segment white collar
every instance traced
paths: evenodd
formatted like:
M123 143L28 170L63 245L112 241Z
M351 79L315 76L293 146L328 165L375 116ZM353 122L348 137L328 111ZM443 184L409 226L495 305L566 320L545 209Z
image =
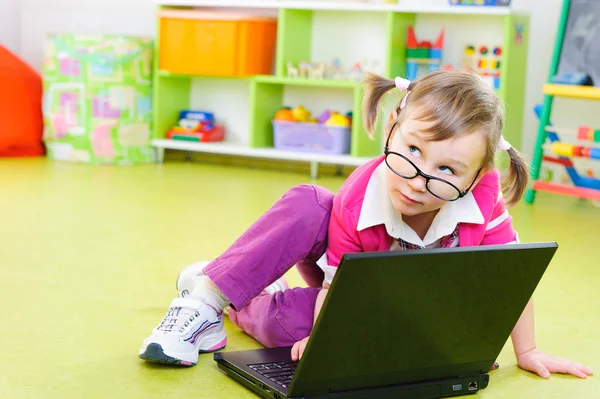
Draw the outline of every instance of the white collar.
M423 240L402 220L402 216L394 207L389 197L386 178L387 166L384 160L375 170L368 183L363 202L357 226L357 232L373 226L383 224L391 237L400 238L417 245L426 246L453 232L459 223L484 224L483 216L471 191L458 201L448 202L441 208Z

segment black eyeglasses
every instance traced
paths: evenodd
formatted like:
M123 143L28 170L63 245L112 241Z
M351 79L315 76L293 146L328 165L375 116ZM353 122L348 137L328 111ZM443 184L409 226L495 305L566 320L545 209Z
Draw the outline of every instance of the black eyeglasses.
M389 151L389 141L392 134L398 123L395 122L388 135L384 151L386 164L391 171L400 177L407 179L413 179L419 176L423 177L426 181L426 187L430 194L444 201L455 201L465 196L470 191L478 177L482 169L480 168L472 182L466 190L462 191L453 184L443 179L428 175L423 172L410 160L405 156L396 152Z

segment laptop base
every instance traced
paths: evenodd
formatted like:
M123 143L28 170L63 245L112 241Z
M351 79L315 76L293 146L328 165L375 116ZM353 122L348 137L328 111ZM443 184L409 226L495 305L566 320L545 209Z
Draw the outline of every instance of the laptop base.
M339 392L331 392L327 394L321 394L291 397L280 387L262 376L253 375L247 364L238 364L235 360L236 355L264 354L272 361L275 361L274 353L282 350L289 351L289 348L277 348L248 351L230 352L232 359L227 359L227 353L216 353L214 356L219 368L236 381L260 396L267 399L341 399L345 398L354 399L433 399L471 394L475 394L489 385L489 374L485 373L467 377L454 378L384 387L378 387Z

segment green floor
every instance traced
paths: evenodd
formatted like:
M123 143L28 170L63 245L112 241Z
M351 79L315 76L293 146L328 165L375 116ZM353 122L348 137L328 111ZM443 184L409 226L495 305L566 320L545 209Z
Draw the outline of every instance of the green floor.
M193 261L215 257L292 185L308 182L308 175L187 163L173 163L133 167L100 167L55 163L39 160L0 160L0 262L1 268L0 295L2 299L0 352L5 355L0 368L0 398L250 398L254 396L219 372L210 355L202 357L197 367L186 369L152 366L136 358L141 341L161 318L175 292L174 280L180 268ZM539 347L560 355L570 356L600 371L599 315L600 283L599 241L600 210L580 200L540 194L535 207L521 206L513 211L522 241L555 240L562 246L536 294ZM500 356L501 369L493 373L490 388L478 395L482 398L592 398L600 396L600 376L581 381L567 377L554 377L548 382L518 370L509 345ZM228 322L229 350L259 347ZM317 181L335 191L343 181L339 178L323 178ZM297 276L292 275L292 282L299 283Z

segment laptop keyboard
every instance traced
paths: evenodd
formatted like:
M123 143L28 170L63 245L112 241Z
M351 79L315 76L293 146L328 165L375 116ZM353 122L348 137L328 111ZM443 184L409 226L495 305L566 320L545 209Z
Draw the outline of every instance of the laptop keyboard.
M254 364L248 365L251 369L268 378L275 383L287 389L287 388L291 382L298 364L294 362L285 362L270 363Z

